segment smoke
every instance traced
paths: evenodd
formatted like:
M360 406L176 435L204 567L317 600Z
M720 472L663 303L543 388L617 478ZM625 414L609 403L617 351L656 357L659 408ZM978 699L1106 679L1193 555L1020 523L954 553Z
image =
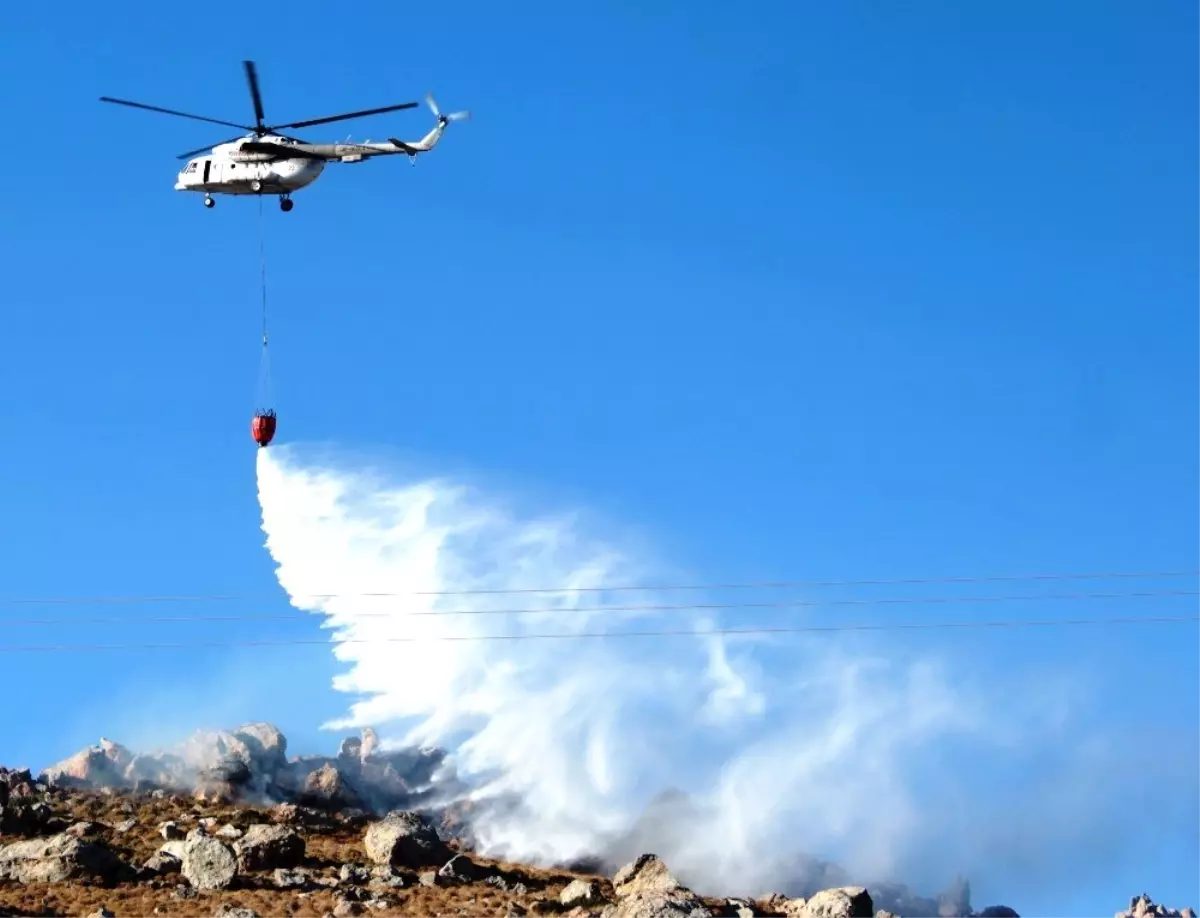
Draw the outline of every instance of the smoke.
M985 757L1061 731L1061 710L1033 702L1047 687L1031 682L1023 695L1008 684L988 695L983 683L934 659L876 653L862 637L716 634L531 639L535 636L685 630L782 624L779 619L703 610L630 610L629 605L703 605L711 596L643 590L567 592L617 584L659 585L670 575L636 539L626 544L577 513L545 516L521 511L463 480L433 477L394 482L374 473L303 463L285 446L258 452L258 481L266 544L293 605L321 616L343 669L333 686L356 697L345 716L328 728L375 726L387 747L437 743L452 751L448 761L470 788L473 833L482 852L524 861L565 862L596 855L617 861L651 849L694 889L747 894L828 885L830 867L810 858L832 858L857 882L896 877L943 885L962 867L952 857L965 837L994 864L1002 859L988 832L964 778ZM1065 847L1079 839L1089 801L1080 801L1080 813L1058 813ZM1026 857L1038 840L1024 833L1014 844ZM1048 799L1057 787L1042 773Z

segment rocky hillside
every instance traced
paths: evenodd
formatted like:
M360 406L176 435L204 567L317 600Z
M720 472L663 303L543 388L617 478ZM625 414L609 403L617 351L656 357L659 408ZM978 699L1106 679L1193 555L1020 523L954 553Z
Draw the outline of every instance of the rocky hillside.
M857 916L1016 916L1004 905L972 911L966 881L936 899L925 899L902 887L870 889L842 884L790 896L776 894L756 899L701 896L688 889L655 854L643 853L621 866L597 862L551 868L503 863L477 854L470 836L470 809L453 804L441 805L450 778L434 776L444 756L434 749L381 753L372 732L344 742L339 756L288 759L284 735L268 724L250 724L229 732L199 734L172 752L140 756L107 740L37 774L0 768L0 915L223 915L227 916L390 915L545 915L650 918ZM1129 918L1180 915L1141 898L1131 900Z

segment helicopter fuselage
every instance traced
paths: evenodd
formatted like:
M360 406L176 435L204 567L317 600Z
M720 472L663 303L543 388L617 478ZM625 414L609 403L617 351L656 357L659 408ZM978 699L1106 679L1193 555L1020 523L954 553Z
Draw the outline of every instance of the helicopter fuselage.
M310 184L320 176L325 166L324 160L305 157L286 158L286 145L281 149L280 154L271 155L241 151L241 142L215 146L211 153L191 159L179 173L175 185L175 190L217 194L242 195L267 194L288 195Z

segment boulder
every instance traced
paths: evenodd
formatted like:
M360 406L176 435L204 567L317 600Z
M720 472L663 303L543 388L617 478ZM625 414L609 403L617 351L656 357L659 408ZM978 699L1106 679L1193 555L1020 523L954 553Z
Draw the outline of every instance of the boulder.
M340 770L331 764L326 763L306 776L301 793L302 799L315 805L330 809L361 806L363 802L359 794Z
M1010 907L1002 905L989 906L975 914L975 918L1020 918L1019 914ZM1181 918L1195 918L1195 916L1185 914ZM879 918L880 913L876 912L876 918Z
M754 918L756 912L752 904L744 900L731 898L726 900L726 907L731 914L737 918Z
M140 872L143 877L149 878L181 872L182 863L181 858L171 853L161 850L150 857L144 864Z
M600 913L602 918L713 918L713 913L691 892L683 887L670 890L659 890L649 889L636 891L623 896L614 904L608 906Z
M614 890L618 899L641 892L667 892L682 888L680 883L669 871L666 866L657 855L646 853L619 869L612 879Z
M229 754L214 764L201 770L197 778L193 796L199 801L209 803L231 803L242 797L242 790L252 783L254 775L249 764L239 755Z
M274 886L279 889L304 889L314 883L311 873L305 869L278 868L273 871L272 880Z
M1115 918L1183 918L1187 916L1195 917L1191 907L1179 910L1154 903L1150 896L1144 893L1138 896L1131 897L1128 910L1116 913Z
M249 765L256 771L266 775L270 775L287 766L287 739L274 725L263 722L243 724L234 733L234 737L243 743L250 755Z
M599 904L604 901L600 885L597 881L577 879L568 884L560 894L558 901L565 908L585 907Z
M34 802L32 797L12 797L8 803L0 806L0 835L28 836L35 835L53 834L65 828L65 822L54 817L51 809L46 803Z
M47 839L36 839L13 843L0 848L0 880L7 879L22 883L61 882L74 879L98 877L105 881L115 880L123 875L127 868L114 852L101 842L81 839L64 832Z
M188 837L183 847L182 874L196 890L211 890L228 888L233 882L237 874L237 858L232 849L221 840L193 831Z
M87 748L64 760L45 769L41 777L50 785L58 787L70 786L115 787L125 786L126 781L124 775L126 769L135 757L127 748L103 737L98 745Z
M296 867L304 861L306 847L304 839L293 830L284 826L254 823L234 845L240 871L249 871Z
M807 918L871 918L874 914L874 904L867 890L862 887L843 887L820 891L807 900L802 914Z
M484 880L494 872L477 864L462 854L456 854L437 871L439 884L444 885L470 884Z
M397 867L420 868L444 864L451 856L451 851L438 835L429 821L423 816L414 812L394 811L382 820L369 826L364 835L364 850L373 863Z

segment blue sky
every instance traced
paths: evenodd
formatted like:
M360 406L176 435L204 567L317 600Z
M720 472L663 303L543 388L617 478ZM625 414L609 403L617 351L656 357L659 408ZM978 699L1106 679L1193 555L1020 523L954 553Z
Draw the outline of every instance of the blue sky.
M172 188L179 152L227 137L223 128L100 104L103 93L234 120L252 117L239 61L258 60L268 121L288 121L435 94L443 108L474 111L413 169L400 159L329 168L286 215L266 206L273 368L281 439L410 452L485 469L650 529L663 550L713 581L1193 568L1197 555L1197 10L1186 3L756 4L752 13L714 4L522 4L516 12L479 4L333 6L297 0L255 35L238 7L22 5L1 37L7 124L0 419L12 440L0 456L6 547L0 591L9 596L257 592L264 602L225 604L221 611L283 609L259 527L248 426L258 362L257 203L223 198L212 212ZM92 740L133 705L149 704L185 731L196 717L274 717L306 751L335 743L315 727L343 705L326 687L336 664L321 647L238 654L217 648L190 654L5 655L0 664L24 701L0 710L0 761L43 764ZM1178 755L1197 748L1196 626L981 637L919 636L999 671L1014 657L1069 662L1099 675L1106 729L1153 728ZM1107 913L1144 888L1174 905L1199 904L1194 810L1176 861L1146 859L1077 894L1030 905ZM425 108L312 131L314 139L420 137L432 124ZM3 643L140 639L147 631L19 627ZM257 691L297 669L313 676L285 693ZM1196 609L1190 597L1152 606L1179 615ZM1114 603L1105 614L1148 612L1145 603ZM95 614L81 603L54 614Z

